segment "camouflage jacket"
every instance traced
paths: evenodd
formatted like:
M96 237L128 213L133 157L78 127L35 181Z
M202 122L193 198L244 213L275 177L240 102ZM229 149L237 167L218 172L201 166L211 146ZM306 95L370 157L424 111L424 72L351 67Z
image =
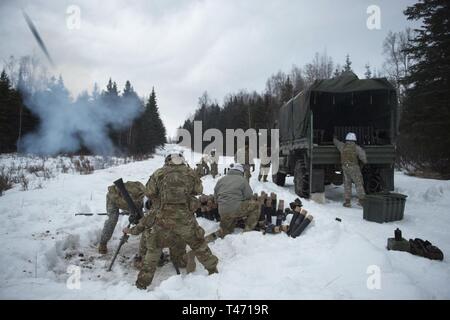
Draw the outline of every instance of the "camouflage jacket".
M334 138L333 141L335 145L341 154L341 163L344 165L358 165L358 158L362 163L366 164L367 162L366 154L364 150L353 142L348 142L344 143Z
M146 184L145 194L153 201L159 204L160 209L163 209L167 205L183 205L189 207L194 200L195 196L201 194L203 190L202 182L194 170L193 170L184 164L177 164L167 163L161 168L155 171Z
M124 184L130 196L138 209L143 207L143 200L145 191L145 187L141 182L135 181L128 181L124 183ZM111 200L113 200L119 209L127 211L129 210L128 206L125 200L120 193L114 184L108 187L108 194Z

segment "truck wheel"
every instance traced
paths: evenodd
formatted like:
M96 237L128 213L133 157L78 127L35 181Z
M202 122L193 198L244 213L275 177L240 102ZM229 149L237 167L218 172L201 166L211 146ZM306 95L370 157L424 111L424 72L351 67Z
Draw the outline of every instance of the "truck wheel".
M285 174L278 172L276 174L272 175L272 180L276 185L280 186L284 186L285 184L286 174Z
M295 193L301 197L305 198L309 198L310 193L309 190L309 174L307 169L306 162L303 160L297 160L294 171L294 183Z
M364 182L364 188L366 193L369 194L376 193L381 191L384 189L383 184L384 186L383 180L378 169L376 168L365 167L362 171Z

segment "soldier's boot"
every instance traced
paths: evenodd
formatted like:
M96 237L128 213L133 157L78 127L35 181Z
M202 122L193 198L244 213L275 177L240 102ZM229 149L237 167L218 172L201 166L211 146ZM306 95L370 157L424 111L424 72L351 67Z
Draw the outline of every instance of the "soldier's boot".
M99 253L102 254L106 254L108 250L107 249L107 244L105 243L100 243L98 249Z
M344 203L343 204L344 207L346 207L350 208L351 206L351 204L350 199L345 199Z
M269 176L265 175L263 177L263 182L268 182L267 177Z
M258 181L261 181L262 175L260 175L262 174L258 175Z
M218 271L217 267L212 268L214 269L208 269L208 274L211 275L217 273L218 273Z
M133 260L133 264L134 266L137 270L141 270L143 265L143 261L142 256L138 255L136 255Z

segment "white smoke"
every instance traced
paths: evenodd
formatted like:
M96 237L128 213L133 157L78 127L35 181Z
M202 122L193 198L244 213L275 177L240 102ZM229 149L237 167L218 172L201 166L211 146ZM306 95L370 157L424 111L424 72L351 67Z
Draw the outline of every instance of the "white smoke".
M31 94L22 92L25 97L25 103L32 112L40 118L40 124L36 131L25 136L19 144L19 150L28 153L50 155L67 152L76 152L83 146L87 148L93 153L102 155L113 154L116 150L109 136L110 129L121 130L131 126L132 122L142 111L139 99L137 97L118 98L114 101L100 97L93 99L87 96L80 97L75 101L71 100L67 91L61 83L52 85L48 89Z

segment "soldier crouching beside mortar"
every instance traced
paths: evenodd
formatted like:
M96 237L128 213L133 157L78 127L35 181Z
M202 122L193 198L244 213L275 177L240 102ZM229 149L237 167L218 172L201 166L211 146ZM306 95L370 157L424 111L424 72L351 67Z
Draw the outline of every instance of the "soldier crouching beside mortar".
M108 186L108 192L106 196L106 205L108 216L108 218L105 222L101 235L100 243L98 249L100 254L107 254L107 243L111 238L117 223L119 215L119 209L124 211L128 211L128 206L125 200L117 189L115 185ZM143 184L139 182L135 181L129 181L124 184L133 201L138 209L142 210L143 206L145 188Z
M244 169L242 165L238 163L231 166L226 176L222 177L217 183L214 189L214 197L218 205L218 210L220 217L220 228L216 235L222 238L226 235L231 233L234 231L236 220L241 219L245 219L245 225L244 232L254 230L254 229L258 222L260 214L258 201L253 198L253 192L248 182L244 176Z
M134 258L134 267L139 270L142 269L143 259L149 249L147 246L147 236L152 231L151 229L155 221L157 210L156 208L152 207L139 222L138 224L131 228L124 228L122 232L136 236L142 233L139 249L139 255ZM169 248L170 259L177 268L186 268L186 244L181 238L174 236L176 237L165 239L161 239L162 246ZM161 248L149 248L159 253L160 257L158 265L162 265L164 262L164 258Z
M363 164L367 163L366 153L361 147L356 144L357 139L355 133L349 132L346 136L346 143L340 142L336 137L332 138L334 143L341 155L341 163L344 176L344 201L343 206L347 207L351 207L352 182L355 182L358 199L358 205L361 205L365 197L365 193L363 183L363 179L358 161L358 158Z
M140 289L146 289L152 282L159 258L161 249L169 242L179 239L188 244L197 258L204 266L210 274L217 273L218 258L213 255L204 238L204 231L198 224L193 214L196 209L192 204L192 199L203 191L201 180L194 171L186 165L182 154L176 151L169 151L166 155L164 166L153 173L146 185L146 194L152 201L159 201L159 206L152 229L145 229L146 245L147 251L143 261L143 265L136 280L136 286Z

